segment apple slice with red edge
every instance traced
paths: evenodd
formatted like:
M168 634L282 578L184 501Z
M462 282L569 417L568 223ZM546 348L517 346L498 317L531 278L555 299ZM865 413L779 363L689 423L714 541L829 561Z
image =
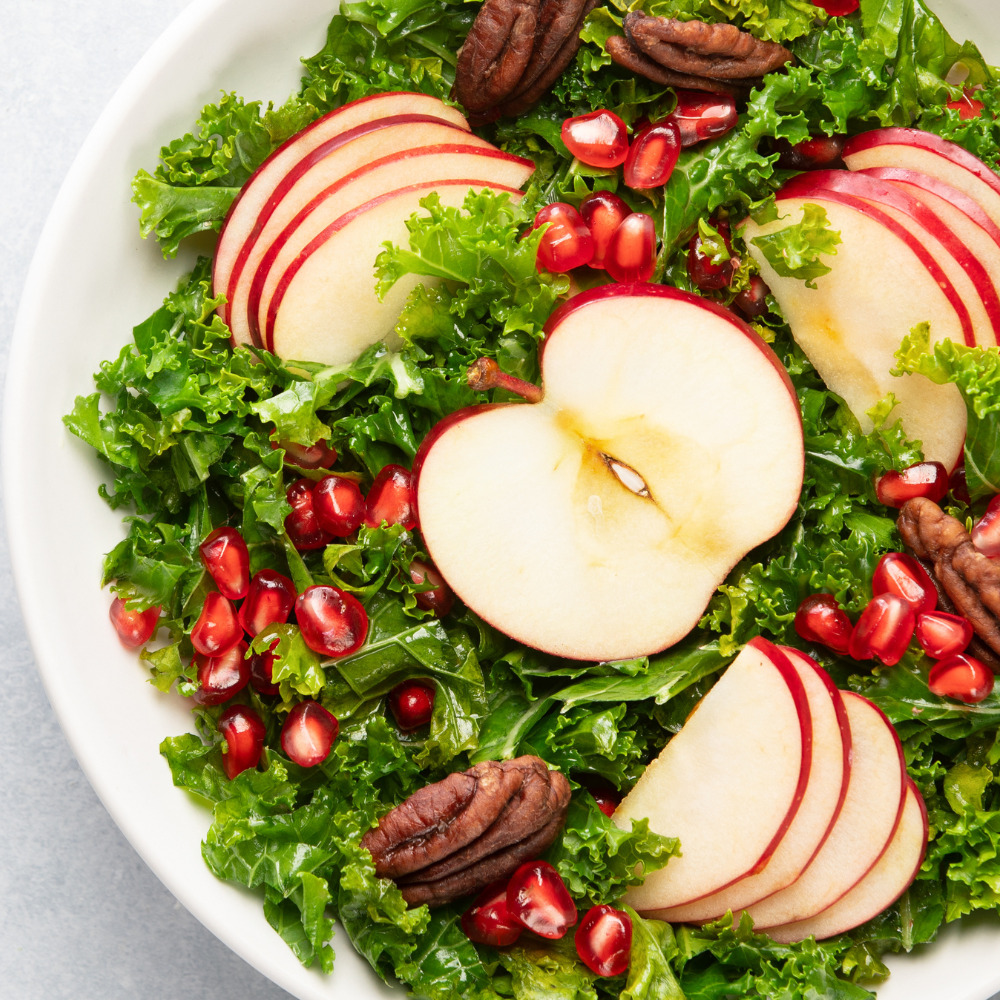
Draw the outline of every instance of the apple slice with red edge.
M642 884L629 889L623 900L643 913L660 913L704 897L766 868L801 807L810 778L813 732L808 698L800 676L782 650L760 636L750 641L694 710L683 727L649 766L615 812L611 821L626 830L633 820L648 818L650 831L680 838L682 854L659 871L651 872Z
M796 881L780 891L746 908L757 931L806 919L834 904L866 876L882 855L899 825L905 799L906 768L901 743L891 723L875 705L853 692L843 691L842 696L851 727L852 757L848 788L836 823L818 852Z
M749 875L719 892L687 905L652 912L651 916L673 923L706 921L722 916L729 910L737 911L768 896L794 882L816 854L832 829L845 799L850 773L851 738L850 727L841 695L830 676L811 658L795 649L782 646L783 651L801 679L807 696L813 728L812 757L808 784L802 804L767 864L759 873Z
M335 109L299 131L271 154L246 182L229 210L221 232L213 264L214 295L228 290L230 275L245 241L244 236L249 233L275 188L301 158L332 138L357 126L389 116L405 114L432 115L466 130L470 128L464 116L455 108L430 95L413 92L388 92L364 97ZM224 303L219 310L221 318L228 322L228 311ZM226 236L229 227L233 227L233 238Z
M620 659L654 653L682 639L697 623L717 586L745 553L782 529L796 507L803 475L803 443L797 399L787 374L767 344L729 311L683 291L657 284L604 285L577 295L549 318L541 355L541 401L466 408L441 421L425 439L414 462L419 523L427 552L450 587L478 615L516 640L555 655L584 660Z
M923 860L928 838L928 823L925 805L915 784L907 776L905 799L901 819L893 837L880 858L868 873L838 901L816 915L798 922L768 929L768 935L780 943L792 943L811 936L819 940L835 936L862 925L893 904L913 881Z

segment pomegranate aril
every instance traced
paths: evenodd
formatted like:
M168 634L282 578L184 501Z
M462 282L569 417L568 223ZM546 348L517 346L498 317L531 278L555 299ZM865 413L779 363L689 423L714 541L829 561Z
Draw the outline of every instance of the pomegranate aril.
M586 966L598 976L609 977L620 975L627 971L629 966L633 932L631 919L627 913L618 910L607 904L591 907L585 915L575 933L575 943L577 954Z
M226 747L223 756L224 768L228 778L232 780L245 770L256 767L260 759L266 733L265 727L259 716L253 709L243 705L233 705L223 711L218 720L217 727L226 740Z
M497 881L487 886L463 915L461 925L464 932L469 939L477 943L499 947L515 944L521 933L523 927L511 917L507 909L507 881Z
M860 4L860 0L813 0L813 5L822 9L830 16L846 16L853 13L858 10Z
M251 665L245 658L248 648L246 642L240 641L225 653L216 657L207 657L197 653L195 657L199 687L193 696L193 700L200 705L207 706L219 705L230 699L250 681Z
M621 283L648 282L654 273L656 262L656 238L654 222L648 214L636 212L626 217L612 235L605 258L605 266L608 273L615 281Z
M591 268L604 269L606 256L611 239L623 220L633 212L618 195L605 191L598 191L588 196L580 205L580 214L591 233L594 241L594 254L588 264Z
M388 525L401 524L407 530L412 530L417 524L415 497L411 472L402 466L391 464L382 468L376 477L365 501L365 513L364 522L371 528L378 528L384 520Z
M891 552L885 554L880 560L873 575L872 586L873 595L892 593L907 601L916 614L933 612L937 604L937 590L929 575L916 559L904 553Z
M429 584L434 585L432 589L416 592L415 599L418 607L424 610L432 611L438 618L443 617L449 613L454 603L454 594L434 567L425 563L415 560L410 563L409 571L412 582L417 585Z
M633 140L624 164L624 178L626 185L634 189L647 189L662 186L668 181L676 164L681 148L680 131L674 122L667 120L644 128Z
M243 629L251 636L255 636L270 624L286 623L296 599L296 593L292 580L273 570L263 569L254 574L247 597L239 609L238 619Z
M356 651L364 642L368 629L368 618L364 608L356 598L336 588L325 585L315 585L307 588L297 599L295 605L296 618L304 641L309 648L325 656L334 657L346 656Z
M944 466L938 462L922 462L909 467L900 472L891 469L876 481L876 495L881 504L899 509L907 500L917 497L924 497L939 503L949 490L949 476Z
M531 230L549 224L539 242L537 256L537 268L555 273L563 273L590 262L594 254L594 239L578 211L570 205L556 202L545 206L537 212Z
M616 167L623 163L628 153L628 137L626 124L611 111L600 109L587 114L566 119L561 126L561 137L569 152L580 161L591 166L608 169Z
M797 634L806 641L823 645L841 654L847 654L853 626L848 617L834 597L827 594L816 594L806 598L798 607L794 621L794 627Z
M311 767L321 763L326 759L339 731L339 723L335 716L314 700L306 700L294 706L283 724L280 739L282 749L293 762L303 767Z
M981 519L976 523L971 532L972 542L978 551L991 558L1000 557L1000 493L991 499Z
M150 640L157 630L157 625L161 610L161 606L154 606L144 611L128 610L124 601L116 597L112 602L109 611L109 617L122 643L128 647L135 648L143 645Z
M945 659L964 651L973 637L973 629L968 621L957 615L941 612L918 614L915 633L918 643L927 655L935 659Z
M851 635L848 652L854 659L863 660L877 656L886 667L896 664L904 655L915 630L915 612L907 601L893 593L883 593L873 598L863 611Z
M274 649L279 642L275 640L268 651L254 654L250 660L250 685L261 695L273 696L279 693L279 685L273 682L273 673Z
M733 301L733 305L737 306L747 317L752 318L760 317L768 312L768 305L766 299L769 292L769 288L760 276L755 275L750 278L748 287L737 294Z
M190 638L196 652L208 657L218 657L229 650L242 638L243 630L232 602L220 593L213 591L206 595L200 615L192 629Z
M931 692L941 697L949 697L970 704L980 703L993 691L995 679L991 670L978 659L963 653L940 661L931 668L928 680L928 685Z
M563 937L568 928L576 924L578 917L576 908L561 878L555 868L547 862L538 860L528 862L520 866L511 878L507 890L507 907L509 914L523 926L542 937L556 939Z
M417 728L430 722L433 712L435 693L434 687L415 681L406 681L396 687L388 696L388 704L400 728L405 731Z
M705 140L723 135L736 126L738 118L734 97L726 95L679 89L676 93L677 105L667 119L677 127L681 147L684 148Z
M286 461L299 467L308 469L329 468L336 462L338 454L335 448L329 447L322 441L312 446L306 446L284 441L272 442L272 449L284 448Z
M230 600L239 600L245 597L249 589L250 581L248 547L239 532L232 528L223 526L212 531L199 548L202 562L223 595Z
M714 225L730 254L728 259L719 263L714 262L711 255L705 250L703 238L700 232L693 236L689 244L689 252L687 258L687 269L692 282L702 290L718 290L728 287L739 264L739 260L731 255L730 229L727 220L718 220Z
M952 473L949 482L949 489L954 499L967 505L971 504L971 498L968 489L966 472L963 464L958 466Z
M364 520L365 514L365 500L357 483L350 479L335 475L323 477L313 488L312 501L313 512L321 529L336 537L345 537L356 531Z
M286 497L293 510L286 518L284 524L286 532L297 550L306 551L325 547L331 541L333 536L321 527L313 508L313 482L304 478L298 480L290 486L286 492Z
M843 167L841 158L846 137L837 135L833 136L815 135L793 146L784 139L776 139L773 143L774 149L779 152L778 167L782 169L802 171Z
M969 88L965 88L962 97L947 102L946 107L950 109L958 111L960 120L970 120L979 117L984 109L985 105L980 101L974 98L974 91Z
M616 789L607 786L596 786L587 788L602 813L610 818L616 810L622 799L621 793Z

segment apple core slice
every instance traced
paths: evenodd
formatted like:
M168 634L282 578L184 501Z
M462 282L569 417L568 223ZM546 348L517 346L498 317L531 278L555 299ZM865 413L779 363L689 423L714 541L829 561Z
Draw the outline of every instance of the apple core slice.
M550 317L541 357L542 402L472 408L453 414L430 432L415 460L420 528L431 559L458 596L481 617L518 641L558 656L607 661L650 654L677 642L696 625L716 587L745 553L782 529L796 507L803 475L803 443L797 399L786 372L766 344L730 312L666 285L605 285L578 295Z
M626 893L625 902L644 913L682 905L705 896L765 866L797 814L809 780L812 755L812 724L807 697L800 676L780 649L761 637L750 642L696 708L681 730L649 766L615 812L612 822L626 830L632 820L648 818L651 831L680 838L682 855Z

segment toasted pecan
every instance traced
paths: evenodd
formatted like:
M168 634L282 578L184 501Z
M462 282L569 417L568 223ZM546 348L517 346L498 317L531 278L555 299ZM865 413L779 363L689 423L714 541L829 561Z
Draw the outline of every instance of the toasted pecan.
M736 83L719 81L681 73L665 68L635 47L625 36L610 36L605 44L606 52L615 62L661 85L715 93L727 94L737 97L745 97L753 86L760 82L756 79L740 81Z

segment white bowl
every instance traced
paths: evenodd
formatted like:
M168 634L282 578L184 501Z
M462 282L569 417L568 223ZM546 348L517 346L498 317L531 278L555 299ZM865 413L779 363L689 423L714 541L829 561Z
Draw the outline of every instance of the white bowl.
M224 942L268 977L301 1000L391 994L338 932L336 970L331 977L303 968L263 918L259 896L213 877L201 861L200 844L210 820L209 813L173 785L157 746L163 737L190 729L188 704L144 684L145 670L116 640L107 618L110 595L99 587L101 556L121 538L120 520L96 495L106 469L60 422L76 395L92 392L90 377L101 360L116 356L135 325L158 307L166 291L194 261L190 250L167 264L152 241L141 241L128 186L137 169L154 165L161 144L191 128L200 108L223 89L280 103L299 85L299 57L320 49L332 8L331 0L285 0L278 9L271 0L202 0L189 7L145 56L109 104L70 171L42 235L26 285L11 351L3 426L4 488L12 561L23 615L47 692L69 740L98 795L137 851L184 905ZM984 1000L1000 988L1000 924L982 919L946 929L937 945L907 956L889 957L893 978L879 993L880 1000ZM945 16L956 35L974 31L989 58L1000 63L1000 27L971 0L950 0Z

